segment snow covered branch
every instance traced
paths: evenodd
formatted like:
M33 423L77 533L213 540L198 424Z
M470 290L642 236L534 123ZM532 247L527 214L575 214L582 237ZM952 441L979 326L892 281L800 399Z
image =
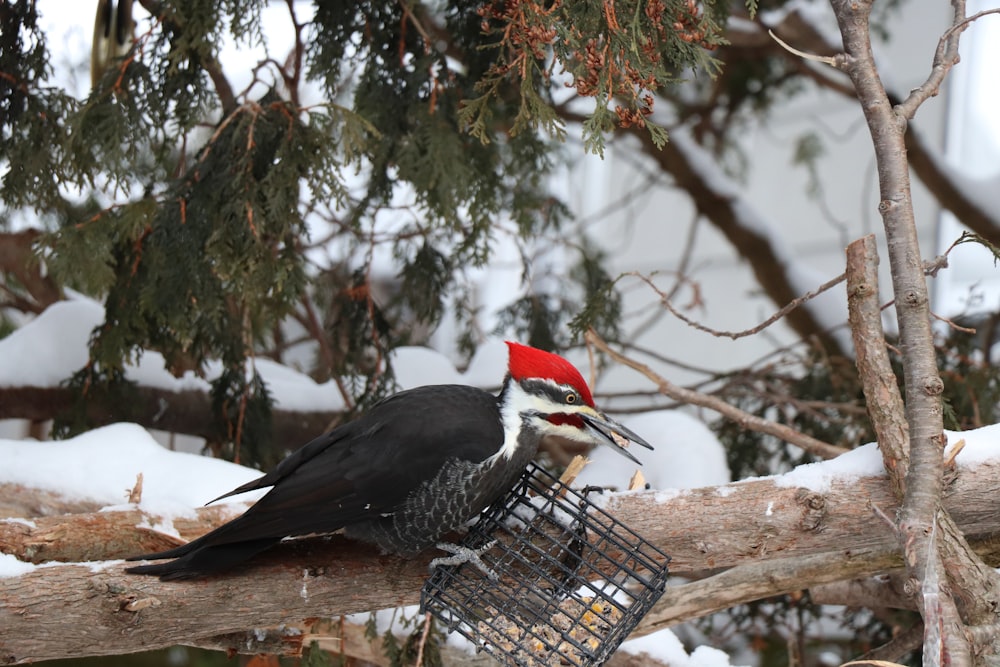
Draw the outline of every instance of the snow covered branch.
M253 561L246 569L221 577L183 582L161 582L152 578L124 574L124 563L102 559L123 556L122 545L149 539L150 525L162 524L164 517L141 516L133 509L51 518L14 529L50 535L52 542L78 538L94 521L104 522L100 534L116 538L95 540L86 563L24 565L22 574L0 578L0 662L10 664L59 657L121 653L177 644L223 647L242 652L264 650L260 643L284 627L284 642L295 649L295 633L314 619L416 603L432 553L410 560L378 555L372 548L336 536L283 544ZM671 588L655 611L640 626L639 634L736 604L825 583L863 578L903 566L895 531L874 515L875 508L890 516L899 506L881 469L881 458L872 444L829 462L802 467L782 476L686 491L640 492L610 495L606 507L612 514L673 556L672 573L701 580ZM1000 460L988 458L995 447L971 447L962 452L945 504L962 530L986 550L997 551L990 538L1000 535L1000 515L989 510L1000 473ZM201 514L181 532L186 537L223 519ZM981 430L987 440L999 436L996 427ZM79 558L79 552L66 548L65 557Z
M202 390L177 391L153 386L135 386L128 409L128 419L147 428L201 437L211 441L219 436L218 416L214 413L210 394ZM0 419L26 419L32 421L47 421L67 412L79 398L71 389L61 387L17 386L0 386ZM340 413L332 411L299 411L276 408L271 411L271 420L275 441L291 446L308 441L328 428ZM96 426L122 420L123 408L119 402L109 405L97 400L90 400L87 405L88 417Z

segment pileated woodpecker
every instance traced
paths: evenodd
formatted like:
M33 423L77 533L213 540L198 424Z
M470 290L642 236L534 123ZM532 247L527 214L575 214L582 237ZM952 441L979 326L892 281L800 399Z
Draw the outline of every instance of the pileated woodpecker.
M472 386L432 385L400 392L380 402L364 415L319 437L284 459L273 471L220 497L271 487L270 491L240 516L188 544L163 552L135 557L130 560L176 559L169 562L131 567L128 572L155 575L165 580L202 576L232 567L288 537L341 531L348 537L374 543L384 551L410 556L431 546L444 534L462 526L512 487L547 436L587 443L609 445L638 463L626 448L630 441L652 449L641 437L597 411L588 386L576 368L560 356L510 341L508 372L498 397Z

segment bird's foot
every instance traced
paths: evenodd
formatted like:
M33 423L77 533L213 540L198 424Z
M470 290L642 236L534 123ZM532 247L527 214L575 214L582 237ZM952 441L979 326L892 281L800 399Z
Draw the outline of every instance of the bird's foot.
M499 581L499 576L483 562L481 556L496 545L497 540L492 540L483 546L477 549L449 543L438 543L435 547L453 555L434 558L428 567L432 570L441 565L454 565L469 564L475 567L488 577L492 581Z

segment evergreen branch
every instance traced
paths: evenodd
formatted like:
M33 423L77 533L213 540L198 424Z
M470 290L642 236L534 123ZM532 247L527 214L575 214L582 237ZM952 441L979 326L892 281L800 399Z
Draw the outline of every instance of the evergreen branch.
M209 76L215 87L223 115L230 115L235 111L238 105L237 99L233 89L214 54L203 54L200 61L200 65ZM153 16L166 26L179 32L183 32L184 26L184 20L168 8L162 0L138 0L140 4Z

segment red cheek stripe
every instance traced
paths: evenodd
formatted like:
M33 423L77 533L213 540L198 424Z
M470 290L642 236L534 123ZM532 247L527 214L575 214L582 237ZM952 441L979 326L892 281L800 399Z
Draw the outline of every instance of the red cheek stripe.
M547 421L557 426L567 424L579 428L583 428L584 424L583 420L578 415L558 413L556 414L551 414L546 417Z

